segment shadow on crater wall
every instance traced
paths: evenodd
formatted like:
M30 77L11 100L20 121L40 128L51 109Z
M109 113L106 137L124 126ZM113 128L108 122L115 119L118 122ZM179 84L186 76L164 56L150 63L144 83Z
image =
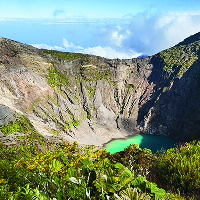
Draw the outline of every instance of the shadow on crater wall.
M163 64L160 59L158 54L150 60L153 66L152 73L148 79L149 83L153 82L155 84L154 91L149 101L148 101L139 109L137 123L143 126L144 118L148 113L151 107L154 107L154 112L149 122L150 126L158 129L160 125L167 127L169 135L175 139L181 141L187 141L200 138L200 61L198 60L188 69L180 79L175 77L181 68L177 68L174 72L168 79L164 79ZM169 85L173 82L173 86L169 89ZM163 88L167 88L168 90L164 91Z

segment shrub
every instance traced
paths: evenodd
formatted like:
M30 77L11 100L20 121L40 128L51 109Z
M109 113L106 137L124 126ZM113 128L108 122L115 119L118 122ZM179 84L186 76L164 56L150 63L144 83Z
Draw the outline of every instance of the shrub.
M156 159L149 150L141 150L137 145L133 145L126 149L125 148L125 153L121 153L111 155L105 150L100 150L93 146L79 147L77 141L72 144L68 143L64 144L57 144L57 147L52 151L47 151L42 153L32 154L32 148L26 148L26 146L22 146L15 148L6 149L5 145L0 145L0 170L0 199L4 200L32 199L47 200L58 199L56 200L75 199L100 199L104 200L108 199L112 200L131 199L176 199L174 196L168 193L163 189L158 188L156 184L146 180L144 177L135 175L133 170L127 169L136 162L136 168L143 166L145 172L145 167L149 168L151 166L150 161ZM199 143L198 146L191 144L181 147L179 154L183 154L188 158L196 152L198 153ZM128 153L131 159L130 164L128 164L128 160L124 161L120 160L123 158L129 158ZM161 155L158 160L164 160L164 155ZM168 153L173 154L174 151L179 151L171 149ZM23 151L23 156L17 152L22 149ZM187 152L188 146L191 152ZM149 163L144 165L143 161ZM161 168L157 168L159 172ZM124 155L126 157L120 157ZM118 162L124 162L124 164Z
M182 146L178 149L170 149L163 155L159 157L158 158L158 159L154 164L151 169L151 174L153 178L154 176L153 180L157 182L160 186L167 190L171 189L175 188L173 189L179 190L185 193L190 193L195 191L199 189L200 187L200 142L195 143L195 142L191 143L187 143L183 146Z

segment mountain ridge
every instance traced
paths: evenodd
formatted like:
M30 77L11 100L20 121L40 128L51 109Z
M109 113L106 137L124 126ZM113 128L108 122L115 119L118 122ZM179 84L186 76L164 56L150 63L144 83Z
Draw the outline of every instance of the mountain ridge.
M72 142L76 140L81 144L92 144L100 146L112 139L126 137L141 132L152 134L162 134L167 135L179 141L184 141L192 139L196 139L200 137L200 130L198 125L200 120L199 110L200 104L200 93L198 89L200 85L199 72L199 50L200 42L195 40L199 34L197 34L169 49L163 51L153 56L143 58L127 59L108 59L96 56L80 54L67 53L50 50L41 50L34 47L3 38L0 39L0 76L1 80L0 87L0 126L2 139L6 133L2 131L2 127L11 126L17 122L20 122L20 116L27 118L36 130L44 136L50 139L65 140ZM187 42L192 40L192 44Z

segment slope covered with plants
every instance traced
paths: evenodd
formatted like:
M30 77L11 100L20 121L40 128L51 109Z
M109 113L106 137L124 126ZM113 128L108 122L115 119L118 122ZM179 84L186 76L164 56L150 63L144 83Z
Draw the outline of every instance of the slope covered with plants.
M1 143L0 149L0 200L26 200L30 199L47 200L86 199L113 199L120 200L128 199L132 200L153 199L157 200L166 199L185 199L178 194L184 194L190 198L199 192L200 180L199 168L200 142L188 143L176 149L171 149L166 152L160 152L156 154L152 154L148 149L141 150L138 145L131 145L122 152L110 155L106 150L100 150L93 146L79 147L76 141L72 144L68 143L61 143L57 144L41 138L39 144L37 138L20 138L23 145L26 141L26 146L21 146L8 148Z

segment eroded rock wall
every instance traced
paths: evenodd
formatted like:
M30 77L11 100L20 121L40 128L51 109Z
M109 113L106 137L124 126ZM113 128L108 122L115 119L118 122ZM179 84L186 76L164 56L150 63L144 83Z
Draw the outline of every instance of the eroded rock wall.
M101 145L107 142L113 138L125 137L142 131L151 134L165 134L170 136L179 140L199 137L199 123L200 119L199 112L199 106L200 102L199 91L199 49L194 45L187 48L178 47L169 51L168 53L164 52L151 57L123 60L116 59L111 60L89 55L71 54L42 50L2 38L0 42L0 105L1 103L0 115L11 120L10 113L14 113L13 117L19 114L29 119L37 131L48 138L55 134L71 142L76 140L82 144L90 144ZM170 64L168 54L173 55L177 48L184 52L179 55L182 64L174 61ZM195 54L195 60L188 57L188 49ZM7 123L4 119L0 117L0 125L4 125Z

